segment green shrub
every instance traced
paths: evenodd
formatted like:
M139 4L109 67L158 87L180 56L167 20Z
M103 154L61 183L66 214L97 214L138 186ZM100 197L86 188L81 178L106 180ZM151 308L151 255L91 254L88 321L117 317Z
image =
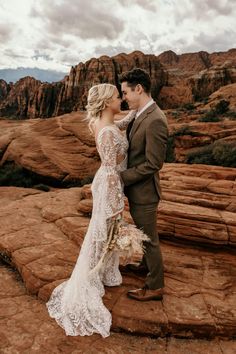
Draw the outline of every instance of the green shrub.
M28 173L28 175L25 173L23 168L12 163L8 163L1 167L0 172L0 186L7 186L28 187L32 187L33 183L32 178Z
M226 167L236 167L236 143L220 141L214 143L213 150L212 154L214 159L217 163L219 165Z
M202 117L197 120L200 122L218 122L222 120L223 119L219 116L221 115L225 115L226 113L229 109L229 101L224 100L220 100L216 105L214 108L209 111Z
M170 162L175 162L175 155L174 151L175 147L174 140L174 136L169 136L167 143L166 155L165 162L172 163Z
M189 126L187 125L185 125L181 127L177 130L174 130L172 134L172 135L176 137L176 136L191 135L192 135L192 132Z
M178 111L172 111L171 114L174 118L179 118L180 114L180 112Z
M198 148L193 151L186 156L186 163L191 164L202 164L215 165L215 161L212 155L213 145L214 144L211 144L200 148Z
M175 138L179 136L187 135L196 136L202 135L202 134L197 132L193 132L189 126L188 125L184 125L177 130L174 130L172 134L169 137L167 143L166 155L165 162L171 163L176 161L175 152Z
M222 120L216 113L214 110L209 110L211 111L208 111L205 115L198 119L199 122L218 122Z
M182 105L182 109L183 108L186 110L190 111L194 110L195 107L194 104L189 102L190 103L186 103Z
M179 130L174 130L172 134L172 136L176 137L178 136L189 135L194 137L198 136L202 136L203 134L199 132L195 131L193 131L191 130L191 126L187 125L183 125L183 126L178 129Z
M78 179L74 181L64 181L58 180L49 176L43 176L19 166L12 162L7 162L1 167L0 172L0 186L13 186L29 188L34 188L46 191L50 190L50 186L57 188L67 188L75 186L81 186L86 183L88 183L88 179L84 179L80 180ZM88 177L90 182L93 177Z
M231 120L232 120L236 119L236 112L234 111L229 111L224 115L227 117Z
M217 141L212 144L196 149L187 155L186 159L186 163L192 164L196 163L197 164L204 164L221 166L228 167L236 167L236 143L221 141Z
M214 109L217 114L222 114L226 113L229 109L229 103L231 102L224 100L220 100L216 105Z
M207 104L209 100L209 97L205 97L203 98L199 98L198 101L204 103L202 104Z

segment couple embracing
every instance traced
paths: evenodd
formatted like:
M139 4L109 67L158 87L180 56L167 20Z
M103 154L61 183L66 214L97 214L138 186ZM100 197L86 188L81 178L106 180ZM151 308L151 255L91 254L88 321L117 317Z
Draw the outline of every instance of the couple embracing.
M119 252L114 250L100 267L96 267L103 256L111 222L121 217L124 207L124 193L128 198L131 215L136 226L147 235L149 241L144 241L145 250L142 261L138 266L127 265L126 270L145 274L146 278L142 288L138 289L130 289L127 294L130 299L139 301L162 300L164 291L163 263L157 230L157 207L161 196L159 172L162 167L165 158L168 133L167 121L165 116L151 97L151 79L147 72L138 68L124 73L120 76L122 99L127 102L131 111L126 117L118 121L113 120L115 115L120 112L121 97L116 87L110 84L101 84L93 86L89 91L88 97L87 114L90 129L94 135L97 149L101 159L101 165L94 178L92 185L93 207L91 220L75 266L70 278L55 288L47 304L49 313L65 331L67 335L90 335L98 333L105 337L109 336L112 318L110 313L103 303L104 286L118 286L123 282L119 268ZM126 129L126 135L121 131Z

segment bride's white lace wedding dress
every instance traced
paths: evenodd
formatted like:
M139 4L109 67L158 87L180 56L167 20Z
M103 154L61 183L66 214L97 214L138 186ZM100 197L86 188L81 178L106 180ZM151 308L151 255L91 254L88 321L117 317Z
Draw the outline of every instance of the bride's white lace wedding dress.
M105 337L109 336L111 324L111 314L101 301L104 294L104 285L111 286L121 285L122 279L119 269L119 254L113 251L100 271L91 271L99 261L102 256L102 251L107 238L107 231L109 224L109 219L123 211L124 205L124 197L119 172L125 169L127 165L127 156L128 142L126 138L120 130L125 128L133 116L129 115L127 117L113 125L105 126L99 131L96 144L101 160L101 165L95 176L91 187L93 198L93 207L91 220L74 269L69 279L55 288L47 304L49 313L65 331L67 335L75 336L79 335L83 336L98 333Z

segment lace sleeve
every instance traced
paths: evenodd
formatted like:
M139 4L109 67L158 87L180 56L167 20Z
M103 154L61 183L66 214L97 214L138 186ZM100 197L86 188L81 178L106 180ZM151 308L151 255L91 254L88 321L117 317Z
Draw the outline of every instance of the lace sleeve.
M106 214L108 218L118 214L122 212L124 208L124 199L120 176L117 170L117 155L119 147L119 138L116 131L114 131L114 126L113 129L109 128L103 130L99 136L98 143L98 148L101 160L101 168L103 172L104 177L103 194L104 192Z
M136 111L135 110L131 110L124 118L120 120L116 120L115 123L116 126L121 130L125 130L130 122L134 117L136 115Z

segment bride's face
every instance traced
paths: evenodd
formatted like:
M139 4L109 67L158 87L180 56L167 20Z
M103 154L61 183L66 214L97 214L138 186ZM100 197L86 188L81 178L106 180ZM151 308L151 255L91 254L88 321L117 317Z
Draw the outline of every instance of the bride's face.
M112 111L115 114L119 113L121 108L121 98L118 90L116 88L115 91L109 103L109 107Z

